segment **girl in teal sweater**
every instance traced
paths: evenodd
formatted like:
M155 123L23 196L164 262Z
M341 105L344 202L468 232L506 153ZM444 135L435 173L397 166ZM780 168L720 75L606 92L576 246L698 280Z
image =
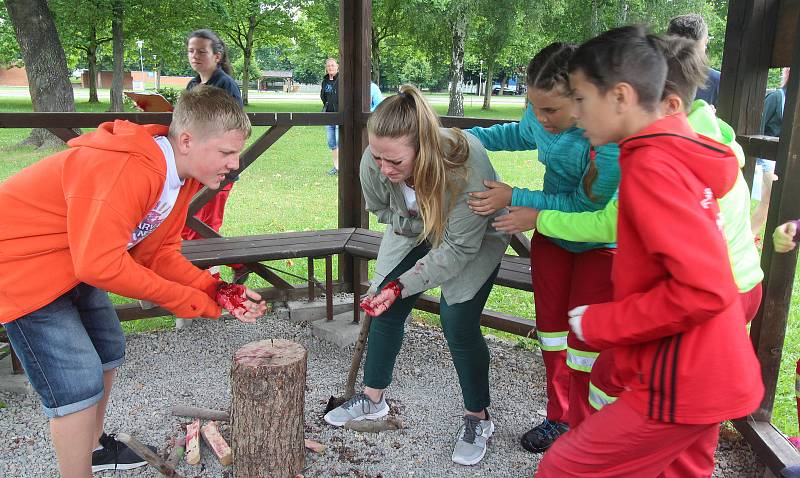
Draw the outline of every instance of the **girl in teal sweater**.
M488 149L513 151L538 150L538 160L545 165L543 190L528 190L493 181L485 181L488 191L471 194L470 208L477 214L490 214L508 205L510 213L495 220L496 229L512 233L534 229L536 209L551 209L569 212L601 210L614 195L619 183L618 152L616 145L608 145L593 150L572 118L572 104L566 66L576 47L572 44L553 43L537 54L528 66L527 75L529 104L520 122L468 130ZM590 372L598 353L568 332L567 311L579 305L610 300L612 291L610 275L615 244L576 242L547 238L536 232L532 239L531 259L537 332L546 369L548 402L546 419L521 437L522 446L532 452L543 452L571 426L576 426L590 411L587 400Z

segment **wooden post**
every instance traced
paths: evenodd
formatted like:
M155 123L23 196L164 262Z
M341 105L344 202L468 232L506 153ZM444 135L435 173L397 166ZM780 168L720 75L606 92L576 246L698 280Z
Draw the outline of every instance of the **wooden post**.
M786 254L775 254L772 239L772 231L782 223L800 217L800 149L800 76L793 73L800 70L800 38L794 38L792 73L786 91L783 122L776 160L776 172L780 178L773 186L761 262L764 272L762 305L751 326L751 337L759 359L765 388L765 395L760 407L753 415L758 420L771 421L777 386L797 260L797 251Z
M766 88L777 15L778 0L733 0L729 2L727 23L720 80L720 91L717 107L718 116L730 124L738 135L749 135L758 133ZM748 160L743 171L748 186L752 187L753 169L753 162Z
M365 113L369 113L370 72L371 66L372 0L341 0L339 6L340 70L338 83L339 111L343 118L340 127L339 157L340 167L338 178L339 188L338 228L369 227L368 216L364 207L359 176L360 158L367 144L365 125ZM353 283L353 268L361 267L362 277L366 277L367 265L365 261L361 261L348 254L340 254L339 259L339 278L346 282Z
M307 351L299 344L281 338L249 343L235 352L231 374L231 437L234 460L233 468L235 478L259 478L263 477L292 478L303 470L305 456L304 437L304 398L307 364Z

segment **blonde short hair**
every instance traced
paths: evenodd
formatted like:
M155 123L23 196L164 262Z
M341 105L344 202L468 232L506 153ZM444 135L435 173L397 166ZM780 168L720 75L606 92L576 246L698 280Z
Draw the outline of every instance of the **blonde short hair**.
M241 131L247 139L251 133L251 125L249 119L242 108L228 92L216 87L205 85L200 85L190 90L183 92L173 112L172 120L169 129L169 136L174 138L186 131L190 131L195 135L206 138L220 135L229 131Z

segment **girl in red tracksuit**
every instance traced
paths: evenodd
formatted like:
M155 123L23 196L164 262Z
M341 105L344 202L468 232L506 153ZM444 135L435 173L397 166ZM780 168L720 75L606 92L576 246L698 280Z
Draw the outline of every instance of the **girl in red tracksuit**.
M591 476L595 477L712 476L720 421L747 415L758 407L764 392L758 361L749 340L722 233L717 198L726 194L736 182L738 162L730 148L694 133L683 114L664 117L658 107L665 81L667 66L657 38L648 35L639 27L624 27L604 33L581 46L570 63L570 78L578 121L593 145L619 142L621 179L619 191L618 248L613 269L614 301L571 309L570 327L588 345L611 352L625 391L616 400L561 437L546 454L537 471L537 477Z

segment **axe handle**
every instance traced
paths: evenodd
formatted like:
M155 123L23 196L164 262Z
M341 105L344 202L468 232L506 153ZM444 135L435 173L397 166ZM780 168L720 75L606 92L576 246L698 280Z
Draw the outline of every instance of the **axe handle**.
M355 383L358 371L360 367L367 338L369 333L372 317L366 314L360 321L361 327L359 336L355 346L353 357L346 384L345 396L348 398L355 395Z

